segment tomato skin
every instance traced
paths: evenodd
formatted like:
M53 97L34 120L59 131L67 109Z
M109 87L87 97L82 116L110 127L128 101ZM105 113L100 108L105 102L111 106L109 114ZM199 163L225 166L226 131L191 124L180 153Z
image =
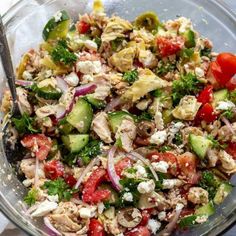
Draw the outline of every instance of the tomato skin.
M120 176L121 176L123 170L127 169L127 168L131 167L131 160L127 157L124 158L118 161L115 165L115 170L117 175Z
M235 161L236 159L236 143L232 142L231 142L229 143L228 144L228 145L226 149L226 152L230 154L233 158Z
M225 86L228 90L232 91L236 89L236 87L235 78L233 78L235 77L231 78L231 80L227 82Z
M135 228L130 231L125 233L125 236L150 236L151 234L146 226L139 226Z
M222 72L228 76L229 78L233 77L236 73L236 56L231 53L224 52L219 54L216 59L217 64L221 67Z
M210 123L216 120L218 115L214 114L214 110L211 104L207 103L203 105L199 110L197 114L195 119L197 123L198 122L203 120L206 121L208 123Z
M146 226L148 223L149 218L150 219L151 215L150 211L151 213L152 209L145 209L147 210L143 210L141 213L142 217L141 223L140 221L139 226Z
M62 163L60 161L56 160L51 160L53 161L46 162L44 166L44 170L47 178L52 179L50 180L54 180L56 179L63 176L64 174L64 167Z
M74 186L77 182L77 181L74 177L73 175L68 175L64 176L65 181L72 189Z
M213 86L211 85L209 85L205 87L200 93L197 98L198 102L201 102L203 104L211 102L213 98Z
M173 175L176 176L178 175L179 171L177 160L176 156L173 153L169 152L160 153L158 152L153 152L149 154L148 153L147 158L153 162L160 161L164 161L168 163L171 166L168 168L168 172Z
M96 219L91 219L89 225L89 227L88 236L105 236L105 232L102 224Z
M31 134L24 136L24 137L21 141L22 145L27 148L31 149L32 151L39 160L44 160L48 157L47 156L51 149L52 143L50 139L43 134ZM38 151L33 151L36 150Z
M106 171L104 169L100 168L98 168L90 175L84 186L82 198L84 202L89 203L93 203L95 204L101 201L108 199L110 196L110 191L108 190L96 190L98 185L104 180L106 175Z
M184 44L184 39L182 37L176 36L178 37L158 37L157 40L157 44L159 51L161 55L161 57L166 57L175 54L181 50L183 48Z
M77 24L77 30L78 30L80 34L86 34L90 29L90 24L89 24L84 21L79 21Z

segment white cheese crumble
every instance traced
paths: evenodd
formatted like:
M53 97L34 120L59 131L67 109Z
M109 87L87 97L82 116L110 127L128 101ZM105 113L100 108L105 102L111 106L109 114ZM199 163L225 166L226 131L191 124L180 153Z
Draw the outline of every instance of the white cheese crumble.
M139 165L138 165L136 166L135 167L136 171L137 170L136 174L137 178L139 177L143 178L147 177L147 173L145 168L143 166Z
M85 218L85 219L94 217L95 215L95 213L96 207L91 207L89 208L83 207L79 209L79 214L81 218Z
M105 204L104 206L103 202L101 202L97 204L98 212L98 214L102 214L105 209Z
M196 220L194 221L200 224L206 222L208 220L208 216L206 215L200 215L202 216L197 216Z
M168 167L169 169L169 164L167 162L163 161L158 161L160 162L154 162L153 161L152 166L156 172L157 171L158 171L162 173L167 173Z
M47 197L49 201L54 202L59 202L58 194L54 195L48 195Z
M168 137L168 141L171 142L175 136L180 130L181 129L185 126L184 123L180 122L177 122L175 123L169 127Z
M88 75L83 75L81 82L81 84L86 84L90 82L94 81L94 79L92 75L86 74Z
M153 134L150 138L150 143L158 145L158 146L161 145L166 141L167 137L167 133L164 129L163 131L158 131Z
M24 71L22 75L23 79L26 80L32 80L33 78L31 73L27 71Z
M143 194L150 193L153 191L154 191L155 187L155 184L153 180L149 180L149 181L139 183L139 184L137 188L139 192Z
M147 227L148 225L148 227L152 233L153 234L155 235L158 230L160 229L161 225L161 223L153 219L149 219L148 222Z
M55 22L59 22L60 21L62 16L62 12L58 11L59 12L56 12L54 16Z
M204 70L199 67L196 67L195 69L195 73L197 77L202 78L200 77L204 77L205 73Z
M235 104L233 102L229 101L219 101L217 104L216 110L226 110L231 109L235 107Z
M30 215L33 217L41 217L46 215L50 212L56 209L58 205L57 203L48 201L49 200L46 200L44 201L38 205L37 209Z
M192 23L190 19L183 17L181 17L176 20L180 23L179 32L180 33L184 33L185 31L193 28L192 25Z
M164 179L162 185L163 185L163 189L171 189L175 187L180 187L183 183L184 182L178 179Z
M158 219L161 221L165 220L166 216L166 212L164 211L162 211L158 213Z
M128 202L132 202L133 200L133 196L131 192L126 192L128 193L124 193L123 197L123 201L124 200Z
M79 79L76 73L75 72L71 72L71 73L64 78L64 79L67 83L69 85L74 87L78 85L79 81Z
M86 48L91 49L89 50L97 51L98 46L97 45L94 41L90 40L85 40L84 44Z
M102 70L102 66L100 61L90 61L86 60L88 61L79 61L76 65L76 70L81 72L85 74L97 74L101 72Z

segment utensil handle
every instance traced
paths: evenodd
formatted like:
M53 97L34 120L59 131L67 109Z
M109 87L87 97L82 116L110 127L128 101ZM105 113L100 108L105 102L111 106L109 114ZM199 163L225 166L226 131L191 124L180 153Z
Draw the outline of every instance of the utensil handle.
M7 79L8 85L9 86L13 101L13 110L20 110L18 109L17 96L15 82L15 76L11 58L11 55L9 47L6 36L6 34L2 19L1 14L0 16L0 54L3 67Z

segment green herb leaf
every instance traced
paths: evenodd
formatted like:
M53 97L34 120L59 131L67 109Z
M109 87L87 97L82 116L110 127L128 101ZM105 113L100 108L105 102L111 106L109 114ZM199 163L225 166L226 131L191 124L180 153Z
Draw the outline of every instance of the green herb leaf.
M177 105L181 99L182 98L187 95L194 95L198 93L201 89L201 82L198 80L197 79L196 75L195 75L191 73L186 74L188 75L180 76L182 77L178 80L173 81L172 92L172 97L174 105Z
M235 105L236 103L236 90L232 91L231 91L229 95L230 102L231 100Z
M222 112L220 116L223 117L225 117L230 120L231 119L234 117L234 111L233 113L232 109L228 109L229 110L225 110L223 113Z
M159 76L163 76L167 74L169 72L171 72L175 70L176 69L176 65L169 62L165 63L162 61L161 61L159 66L156 68L155 73Z
M124 73L123 78L123 80L129 83L130 84L134 83L138 78L138 72L135 68L134 70L130 71Z
M32 206L34 204L35 204L37 198L38 192L38 190L34 188L31 188L31 191L30 189L24 199L24 201L27 205Z
M111 41L111 45L112 51L117 51L119 46L121 46L121 45L124 40L124 38L120 37L122 38L116 38L115 40Z
M196 215L192 215L184 217L180 220L179 224L178 224L181 229L187 228L193 226L195 223L195 221L197 217Z
M181 58L185 59L189 59L193 56L194 52L195 51L191 48L185 48L181 50L180 54Z
M157 89L149 93L153 96L156 97L157 97L157 98L162 96L163 95L163 91L160 90L162 89Z
M220 148L224 149L227 148L227 144L220 144L218 140L214 139L215 138L210 135L208 135L207 137L210 141L211 139L212 145L212 147L215 148Z
M175 135L173 141L173 143L177 145L181 145L183 142L182 136L180 132L176 134Z
M141 115L137 116L137 122L139 122L143 120L147 120L148 121L152 120L153 117L152 116L150 113L144 111L144 112L141 113Z
M164 152L172 150L172 147L171 147L167 145L166 145L164 146L163 146L158 149L160 152Z
M97 45L99 49L102 43L102 41L100 37L96 36L95 38L95 42Z
M201 57L204 56L209 57L210 59L211 49L209 48L205 48L200 51L200 55Z

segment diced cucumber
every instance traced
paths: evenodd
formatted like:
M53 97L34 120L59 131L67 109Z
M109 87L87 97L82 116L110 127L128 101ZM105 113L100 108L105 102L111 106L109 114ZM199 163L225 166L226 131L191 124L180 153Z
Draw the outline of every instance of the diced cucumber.
M191 30L187 30L183 35L185 39L185 45L187 48L191 48L196 46L195 35L195 33Z
M73 126L69 123L67 122L65 122L59 126L59 129L61 133L67 135L65 134L70 134L74 128L74 126Z
M133 119L132 115L129 113L125 111L115 111L117 112L112 112L108 114L108 117L109 123L113 132L113 133L117 133L116 132L118 128L121 124L122 120L126 117L131 117Z
M181 218L180 222L178 223L179 227L183 229L191 226L195 224L195 221L197 217L196 215L192 215L188 216Z
M80 97L67 117L67 121L73 126L81 133L83 133L83 134L88 132L90 128L93 116L93 111L91 106L88 102L81 98Z
M90 94L86 95L86 100L94 107L98 109L102 109L103 108L107 105L106 104L103 100L99 100L95 98L94 98L93 94Z
M50 40L55 40L59 38L65 38L68 32L70 24L70 18L68 14L65 10L63 10L56 13L56 17L54 16L48 21L43 30L43 39L46 41ZM56 19L58 16L59 18L60 19Z
M62 94L62 93L57 90L51 86L49 85L50 86L40 87L40 88L36 85L35 84L33 89L37 94L38 96L43 98L47 100L56 100L60 98Z
M191 147L191 148L196 154L199 158L203 159L206 155L208 149L212 144L212 142L208 139L206 137L194 135L195 134L190 134L189 137L189 143Z
M233 188L231 184L227 183L222 183L217 190L216 194L213 200L214 203L218 205L219 203L220 205L229 194L232 190Z
M71 153L78 153L89 141L89 135L85 134L71 134L69 135L65 135L61 137L62 140L64 144L67 148L67 149L71 151Z
M162 115L163 121L165 125L166 125L172 121L173 121L174 118L172 114L172 110L170 109L165 109L164 111L163 109Z
M102 184L97 188L100 190L104 190L106 189L110 191L111 193L110 197L108 201L110 204L114 204L118 202L119 196L118 198L118 194L110 185L106 184Z
M219 101L223 101L228 99L229 95L229 93L227 89L222 89L220 90L219 90L213 93L213 106L216 106Z
M195 214L200 216L201 215L210 216L214 214L215 213L215 209L213 203L211 202L208 203L200 207L195 210Z

